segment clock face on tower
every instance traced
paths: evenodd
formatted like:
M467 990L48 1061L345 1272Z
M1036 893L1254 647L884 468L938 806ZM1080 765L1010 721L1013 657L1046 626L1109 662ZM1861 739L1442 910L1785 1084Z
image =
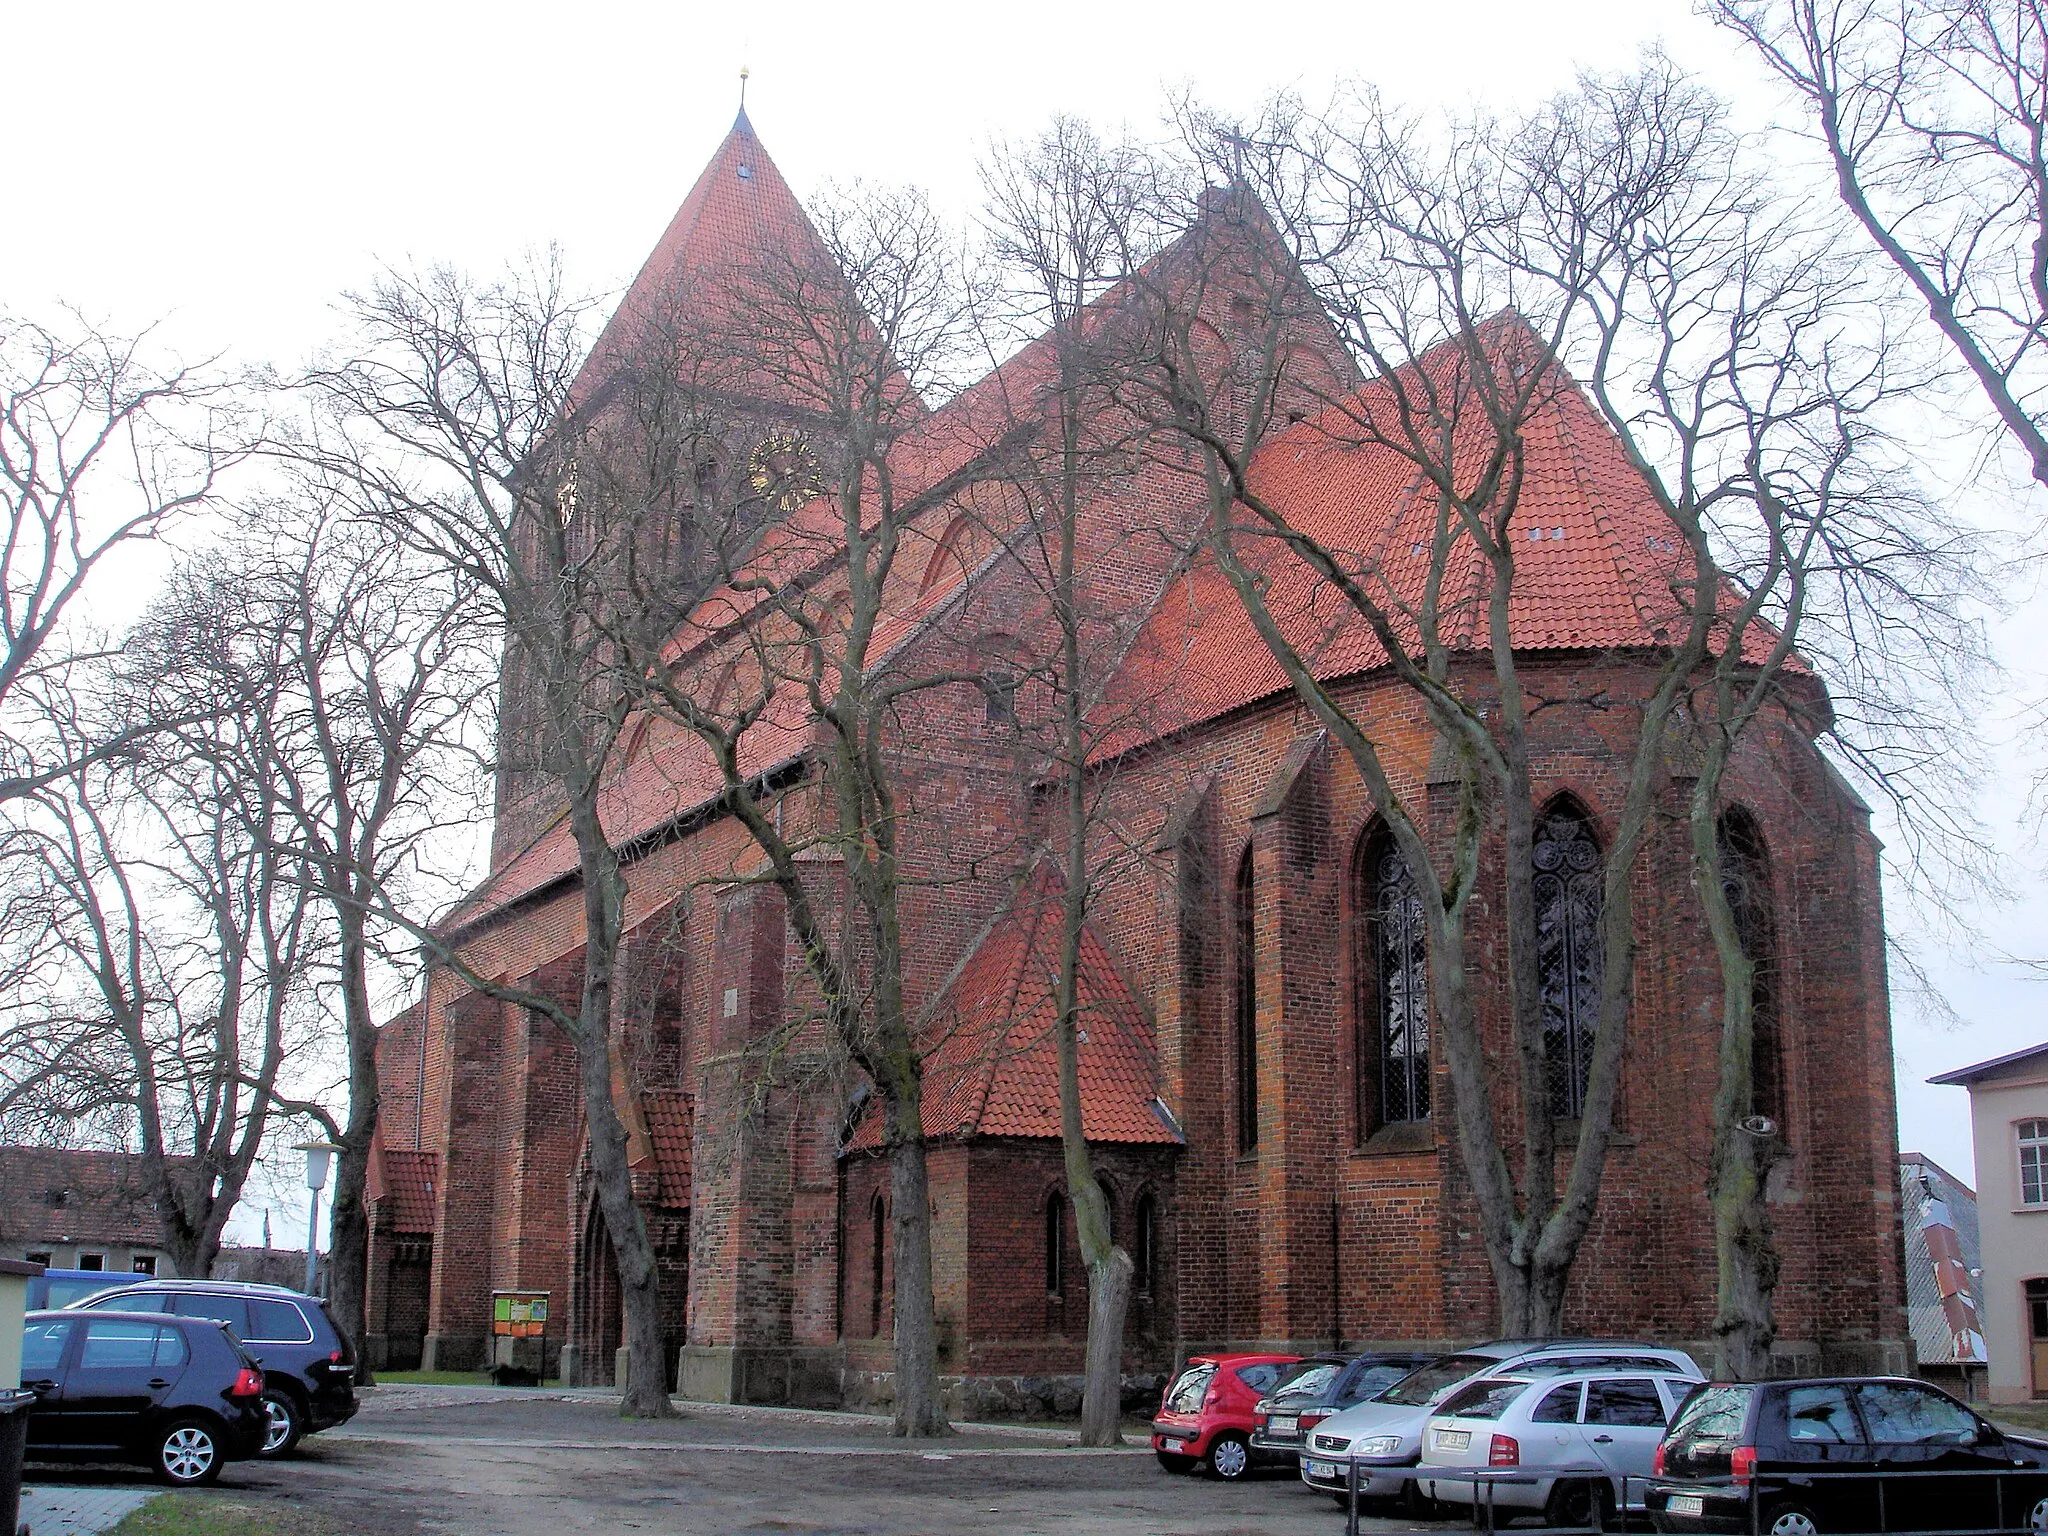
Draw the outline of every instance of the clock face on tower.
M789 512L819 494L823 484L816 458L804 436L792 429L769 434L755 448L749 458L749 478L754 491L778 511Z

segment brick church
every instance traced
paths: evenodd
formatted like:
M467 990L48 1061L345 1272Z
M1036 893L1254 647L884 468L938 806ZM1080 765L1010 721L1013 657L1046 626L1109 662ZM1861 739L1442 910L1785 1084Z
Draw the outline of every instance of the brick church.
M1448 1346L1493 1332L1493 1288L1447 1115L1448 1075L1431 1042L1415 889L1350 762L1307 717L1220 574L1184 553L1204 511L1198 476L1137 469L1082 507L1082 578L1123 650L1107 699L1151 698L1100 736L1090 765L1120 857L1105 859L1083 952L1085 1124L1135 1276L1126 1365L1135 1384L1211 1347ZM660 1257L669 1356L686 1397L831 1405L882 1401L890 1367L889 1182L860 1084L826 1076L751 1098L739 1078L748 1043L808 1007L805 968L771 888L732 881L760 864L744 831L713 810L718 780L690 736L654 725L628 734L604 809L631 888L617 1029L635 1188ZM959 1412L1045 1411L1075 1400L1086 1318L1085 1275L1063 1193L1052 1020L1054 837L995 700L966 687L931 693L896 747L928 876L905 894L913 1016L932 1021L925 1089L941 1363ZM1729 844L1767 983L1757 1075L1789 1150L1772 1175L1781 1351L1790 1367L1907 1367L1878 844L1865 806L1788 715L1753 733L1727 774ZM584 1152L573 1048L550 1024L437 971L379 1041L381 1123L371 1169L370 1359L394 1367L475 1368L488 1359L493 1290L545 1289L568 1375L609 1381L620 1339L618 1284ZM1681 807L1693 776L1672 752L1666 816L1636 876L1640 947L1617 1125L1596 1222L1575 1269L1566 1318L1573 1330L1689 1343L1711 1359L1714 1270L1707 1183L1720 976L1691 885ZM1554 700L1640 698L1662 635L1651 621L1670 529L1617 443L1576 390L1563 389L1530 422L1523 512L1543 529L1519 554L1515 641L1528 685ZM894 665L953 647L1029 647L1027 581L974 500L969 452L933 452L1042 397L1047 347L1030 345L923 420L903 471L918 508L888 596ZM490 873L445 923L474 972L573 998L582 965L577 860L558 807L501 779ZM1594 942L1602 851L1629 767L1624 711L1565 706L1538 714L1535 771L1558 957ZM679 301L754 251L816 236L743 113L683 203L619 310ZM1333 547L1406 552L1418 511L1413 476L1382 452L1336 445L1309 422L1275 430L1252 467L1266 496ZM1454 778L1412 701L1362 643L1319 650L1352 717L1368 723L1418 801ZM1598 991L1547 973L1555 1113L1575 1116ZM756 747L751 769L802 779L804 744L796 731ZM724 662L715 625L690 654L708 675ZM1473 953L1499 954L1498 920L1481 914Z

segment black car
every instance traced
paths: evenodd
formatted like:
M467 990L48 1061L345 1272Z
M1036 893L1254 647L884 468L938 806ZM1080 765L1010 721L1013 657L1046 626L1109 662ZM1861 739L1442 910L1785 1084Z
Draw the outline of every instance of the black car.
M1940 1390L1915 1379L1869 1377L1702 1385L1681 1402L1659 1447L1646 1505L1659 1531L1761 1533L1767 1536L1812 1536L1818 1532L2005 1530L2048 1532L2048 1442L2004 1433Z
M46 1268L42 1275L29 1279L25 1310L37 1310L70 1307L94 1295L134 1281L136 1277L116 1272Z
M1369 1352L1365 1353L1328 1353L1305 1360L1295 1367L1258 1403L1251 1443L1256 1449L1292 1460L1298 1457L1307 1433L1329 1416L1373 1397L1436 1357L1433 1353Z
M165 1280L145 1282L102 1293L78 1304L82 1308L158 1312L223 1322L260 1362L265 1376L264 1409L269 1421L260 1454L267 1458L286 1455L308 1434L343 1424L358 1408L354 1387L355 1357L352 1346L329 1318L324 1300L280 1287L223 1281Z
M23 1330L22 1386L38 1394L27 1425L27 1460L130 1459L146 1462L160 1479L180 1486L213 1482L225 1462L255 1456L264 1439L263 1374L253 1358L219 1322L140 1313L64 1310L28 1313Z

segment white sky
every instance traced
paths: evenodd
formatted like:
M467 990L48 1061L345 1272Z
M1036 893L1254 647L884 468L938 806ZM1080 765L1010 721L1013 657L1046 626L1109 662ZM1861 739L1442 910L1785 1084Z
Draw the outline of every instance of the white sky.
M388 262L448 261L482 271L554 241L583 285L613 288L631 277L734 116L741 64L752 67L748 104L757 132L801 195L828 177L919 183L955 212L972 203L975 154L991 135L1032 133L1057 111L1150 130L1166 90L1186 84L1208 102L1248 109L1275 87L1320 95L1339 72L1376 83L1396 103L1511 108L1569 85L1576 68L1625 68L1644 44L1658 41L1760 119L1772 102L1749 65L1679 0L1434 0L1297 0L1273 5L1045 0L1008 7L896 3L490 5L427 0L302 7L189 0L185 5L0 0L9 63L0 138L11 147L7 211L0 218L0 305L37 315L63 300L121 328L153 323L183 354L290 364L327 332L333 297ZM1984 789L2031 900L1983 917L1984 955L1931 958L1966 1030L1935 1028L1903 997L1896 1010L1902 1143L1971 1178L1964 1094L1922 1085L1928 1074L2038 1041L2041 986L1990 955L2048 956L2036 849L2015 826L2027 769ZM2002 634L2014 658L2038 652L2043 610L2032 603Z

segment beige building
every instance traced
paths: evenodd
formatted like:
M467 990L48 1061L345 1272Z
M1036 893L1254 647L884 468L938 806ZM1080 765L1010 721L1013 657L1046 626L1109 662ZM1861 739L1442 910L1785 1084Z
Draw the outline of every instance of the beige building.
M1966 1087L1971 1097L1982 1274L1974 1287L1989 1359L1988 1383L1991 1402L2006 1403L2048 1398L2048 1042L1931 1078L1932 1083Z

